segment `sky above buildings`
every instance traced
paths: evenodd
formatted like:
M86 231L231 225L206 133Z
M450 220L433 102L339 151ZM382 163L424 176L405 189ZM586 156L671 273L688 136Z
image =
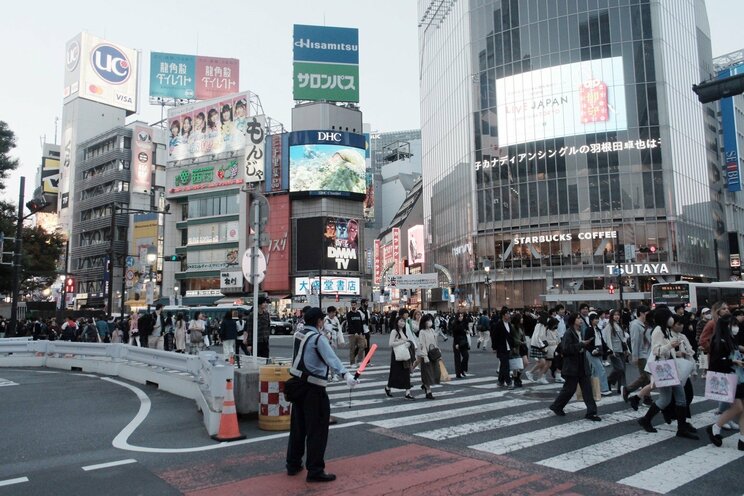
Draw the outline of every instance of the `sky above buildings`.
M17 147L13 154L22 164L6 183L6 191L0 191L0 199L17 201L19 176L26 176L27 198L34 188L36 172L40 162L42 141L55 142L55 118L61 118L65 43L79 32L84 31L141 52L139 114L128 118L127 122L137 119L151 123L160 120L161 108L147 103L149 51L207 55L240 59L241 90L250 90L260 96L265 113L291 128L292 86L292 24L310 24L359 28L360 42L360 107L373 130L389 131L419 128L417 0L223 0L219 2L184 0L177 2L131 0L122 4L76 0L64 2L12 2L5 6L0 21L0 34L4 47L0 55L3 69L0 81L0 120L6 121L17 136ZM739 31L744 15L744 0L706 0L712 33L713 55L718 56L744 47Z

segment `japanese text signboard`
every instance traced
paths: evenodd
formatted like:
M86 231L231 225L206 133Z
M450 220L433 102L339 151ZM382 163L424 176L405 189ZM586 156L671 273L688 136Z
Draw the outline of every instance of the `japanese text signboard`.
M222 97L239 91L239 59L223 58L156 52L151 52L150 67L150 87L149 92L151 101L159 102L170 99L203 100Z

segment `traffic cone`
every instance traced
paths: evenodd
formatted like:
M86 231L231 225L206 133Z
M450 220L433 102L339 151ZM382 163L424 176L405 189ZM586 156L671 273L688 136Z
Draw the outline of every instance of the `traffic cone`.
M233 392L233 385L231 379L226 379L226 391L221 416L219 430L217 434L211 437L216 440L226 442L240 440L247 438L240 433L238 425L236 407Z

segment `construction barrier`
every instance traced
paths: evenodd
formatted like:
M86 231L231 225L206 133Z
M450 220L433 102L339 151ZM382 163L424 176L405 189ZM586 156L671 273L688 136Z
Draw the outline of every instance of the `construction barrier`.
M258 425L260 429L271 431L290 431L291 409L291 404L284 398L284 386L286 382L290 377L288 366L280 365L266 365L259 368L259 421Z
M242 435L239 430L238 423L237 414L234 397L232 379L226 379L226 390L222 408L219 429L218 433L211 438L220 441L233 441L245 439L246 436Z

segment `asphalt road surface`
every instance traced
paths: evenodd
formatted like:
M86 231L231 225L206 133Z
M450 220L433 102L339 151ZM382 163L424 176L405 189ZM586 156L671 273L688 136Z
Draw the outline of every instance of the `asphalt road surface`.
M435 400L425 400L414 375L415 401L405 400L401 390L388 399L383 393L390 357L387 336L375 335L373 339L380 347L360 385L350 393L344 383L330 384L328 391L338 425L332 427L326 454L327 469L340 477L334 483L315 485L304 482L304 475L289 477L283 472L287 433L259 431L256 419L240 419L240 430L248 439L232 443L216 443L207 436L193 401L119 379L47 369L0 369L0 414L4 422L0 442L0 495L157 495L180 494L230 495L361 494L514 494L597 495L662 494L731 496L744 494L744 452L736 449L737 434L726 431L722 449L708 443L703 428L714 421L714 403L703 399L704 382L696 380L693 424L698 428L701 442L674 438L674 424L668 426L658 417L658 434L645 434L635 422L645 410L634 412L616 395L599 401L600 423L583 420L583 403L571 402L563 419L546 410L560 386L527 384L522 389L506 390L497 387L495 354L472 349L468 377L435 387ZM290 357L291 337L275 336L271 343L272 356ZM440 344L448 367L452 373L451 340ZM348 350L338 350L343 361L348 360Z

